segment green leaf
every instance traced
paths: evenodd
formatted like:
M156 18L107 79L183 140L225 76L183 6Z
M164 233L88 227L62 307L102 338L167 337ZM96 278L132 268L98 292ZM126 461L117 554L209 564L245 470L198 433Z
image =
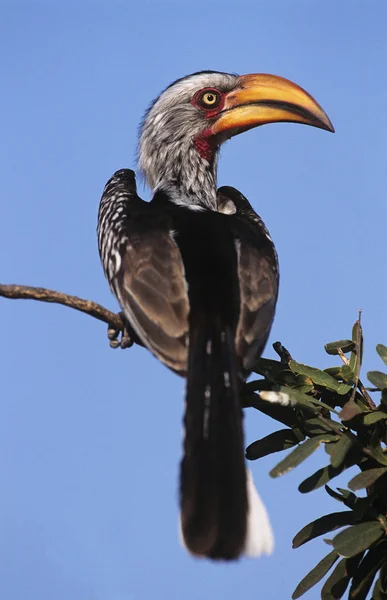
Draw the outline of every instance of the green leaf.
M326 442L335 441L339 437L331 434L323 434L307 440L301 444L289 454L277 465L270 472L270 476L274 478L282 475L292 470L312 454L322 443Z
M340 562L327 580L323 587L321 597L325 600L334 600L342 598L351 579L356 572L358 566L363 557L364 553L361 553L353 557L344 559Z
M323 434L327 432L333 432L331 431L333 430L328 427L323 426L320 420L316 418L311 418L313 419L308 419L305 423L303 428L306 434L310 437L311 437Z
M355 522L353 511L342 511L328 514L308 524L297 533L293 540L292 544L293 548L297 548L315 538L342 527L346 525L353 525Z
M254 442L247 447L246 452L246 458L249 460L255 460L272 453L284 450L294 446L300 442L299 438L295 434L292 429L282 429Z
M355 345L353 341L351 340L345 339L347 340L341 340L329 343L324 346L326 352L330 355L338 355L339 353L338 351L339 349L344 353L350 352L354 347Z
M321 600L337 600L341 599L347 588L349 583L350 579L346 571L346 559L342 559L338 564L330 576L326 581L321 591Z
M330 465L320 469L299 484L298 489L301 493L308 493L317 489L321 487L341 472L340 470L335 470Z
M370 371L366 374L369 380L374 386L380 390L382 390L387 389L387 376L385 373L378 371Z
M387 365L387 346L383 345L384 344L379 344L376 346L376 350L379 355L385 364Z
M290 368L294 373L304 375L308 377L317 385L321 386L330 390L335 391L341 394L345 394L346 391L339 391L343 384L341 384L335 379L327 373L318 369L302 364L295 362L297 361L292 360L289 364ZM347 386L349 391L350 387L351 386Z
M371 454L373 458L379 462L381 464L387 466L387 455L381 448L379 444L377 446L371 445L370 445L369 449Z
M326 418L323 420L313 417L305 421L305 430L308 435L316 435L321 434L325 432L340 431L342 428L342 424L336 421Z
M341 369L341 374L343 379L348 382L354 383L355 381L356 376L355 374L349 365L343 365Z
M337 553L344 557L351 557L367 549L384 535L384 530L381 524L377 521L368 521L370 522L361 523L348 528L338 534L333 540L333 546Z
M344 489L340 488L336 491L331 488L327 485L325 485L325 489L328 494L333 498L345 504L345 505L353 510L355 506L359 499L354 493Z
M263 400L255 393L252 392L247 394L243 393L242 399L243 405L255 408L264 414L282 423L288 427L295 429L297 426L297 419L291 407L285 407L278 404L273 404Z
M308 397L311 403L317 407L321 408L321 407L326 409L336 414L337 415L339 414L338 411L337 411L329 405L321 401L309 396L310 397ZM340 386L344 385L345 384L340 384Z
M329 465L320 469L306 479L300 484L298 488L301 493L307 493L319 488L340 474L346 469L356 463L352 455L347 455L344 462L340 466L336 468Z
M358 497L352 492L348 490L340 488L336 491L326 485L325 488L328 494L333 498L339 501L349 508L353 511L355 521L358 522L362 521L367 510L370 506L371 501L369 497Z
M275 381L282 372L289 369L289 367L286 363L282 363L271 359L259 358L256 362L254 369L255 372L264 376L271 380Z
M386 412L378 411L376 410L365 414L363 418L363 423L368 426L373 424L381 420L386 419L387 419L387 414Z
M302 580L298 585L292 595L292 599L296 600L315 585L322 579L337 560L339 558L336 552L332 551L321 560Z
M348 452L352 448L353 442L351 438L348 434L344 433L337 442L333 445L333 449L330 455L331 463L332 467L336 468L340 466L344 460Z
M271 391L277 393L284 394L289 400L288 406L292 406L297 405L315 414L318 414L318 409L315 405L314 399L313 398L302 393L293 388L279 385L276 385ZM262 393L261 399L271 402Z
M362 330L359 318L353 326L352 331L352 339L355 344L355 347L351 353L349 365L354 373L357 373L359 369L362 362L363 340Z
M309 394L314 389L314 385L312 384L303 384L301 385L296 385L294 389L301 393L305 394Z
M341 383L336 390L339 395L344 395L348 393L352 388L352 386L348 384L342 383Z
M271 391L279 392L287 395L291 401L292 405L297 404L298 406L315 414L318 414L319 410L317 409L325 408L330 411L339 414L333 408L323 402L305 394L301 392L294 388L278 385Z
M368 487L369 487L378 479L387 472L387 467L381 467L379 468L373 468L366 471L360 473L351 479L347 486L354 491Z
M365 600L370 589L376 574L386 559L387 545L385 541L383 541L376 546L370 549L360 563L353 577L353 579L349 593L349 600Z
M254 380L244 384L242 391L242 394L249 394L250 392L266 390L270 390L272 385L272 383L265 379L256 379Z
M337 489L339 493L341 493L344 498L347 505L353 508L355 503L355 502L360 499L352 492L344 488L342 488L338 487Z
M324 369L324 372L335 378L341 378L341 371L342 367L340 366L334 366L336 367L331 367Z
M302 375L296 375L296 384L297 386L302 385L307 385L312 384L313 386L313 382L310 379L309 377Z
M341 494L335 490L334 490L327 485L325 485L325 489L328 494L333 498L341 502L345 503L345 497Z
M288 369L289 370L285 370L280 374L278 375L277 380L280 383L291 386L292 387L297 385L297 378L295 374L290 370Z

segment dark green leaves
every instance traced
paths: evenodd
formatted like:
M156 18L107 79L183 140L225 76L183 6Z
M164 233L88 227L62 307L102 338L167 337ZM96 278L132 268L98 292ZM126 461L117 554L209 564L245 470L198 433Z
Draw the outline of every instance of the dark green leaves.
M346 559L342 559L338 564L325 583L322 589L321 596L321 600L338 600L342 598L344 593L348 586L350 578L347 572L347 563Z
M387 600L387 374L380 371L370 371L369 378L375 389L367 391L362 382L360 372L362 361L363 337L360 317L352 328L352 340L344 339L326 344L325 350L332 357L337 357L337 364L322 370L293 360L288 352L277 352L282 361L259 359L255 368L264 378L246 385L243 394L244 404L256 408L287 426L251 444L246 451L247 458L256 459L278 451L287 450L285 457L269 474L273 477L277 477L293 469L308 458L323 443L330 463L309 476L299 485L299 492L306 493L325 485L327 493L347 508L341 512L333 512L316 519L302 528L294 538L292 547L296 548L320 536L334 538L326 541L332 545L331 551L300 582L293 595L293 600L300 597L331 571L321 589L321 600L366 600L373 586L373 600ZM356 464L360 470L349 482L350 489L339 488L335 490L325 484ZM387 346L379 344L376 350L387 366ZM363 495L355 495L355 490L364 490ZM378 392L378 399L368 392Z
M309 377L315 384L336 392L341 395L346 393L351 390L351 386L340 383L333 377L326 372L303 364L298 363L292 359L289 364L291 369L294 373L303 375Z
M246 452L246 458L250 460L255 460L272 453L287 449L301 442L299 438L292 429L281 429L261 439L254 442L247 447Z
M275 467L270 472L270 477L277 477L290 471L300 464L309 456L324 442L330 442L338 439L338 436L327 434L322 434L309 439L301 444L289 454Z
M377 352L385 364L387 365L387 346L386 346L382 344L378 344L376 347Z
M352 339L355 345L354 349L352 351L350 356L349 365L353 372L358 376L362 362L363 340L362 329L359 315L359 319L355 323L352 329Z
M381 464L387 466L387 454L381 449L380 445L371 445L370 448L370 452L371 456Z
M293 548L297 548L315 538L342 527L354 524L355 520L353 511L344 511L340 512L335 512L324 516L312 522L307 525L297 533L293 540Z
M347 486L354 491L371 486L376 480L387 472L387 467L382 467L380 468L375 468L362 472L351 479Z
M377 389L382 390L387 389L387 376L385 373L378 371L370 371L366 374L369 380Z
M387 414L386 412L378 411L374 411L364 415L363 422L366 425L372 425L377 422L383 420L387 419Z
M333 547L337 553L344 557L351 557L367 549L375 542L381 538L385 533L384 529L378 521L370 521L350 527L339 533L333 540Z
M341 340L329 343L324 346L326 352L331 355L338 355L340 349L344 354L351 351L355 348L355 343L351 340L345 339L347 340Z
M298 488L301 493L308 493L317 489L321 487L334 478L340 474L341 474L345 467L342 463L341 467L335 468L329 465L320 469L314 473L306 479L300 484Z
M332 551L319 562L303 579L298 585L292 595L292 599L296 600L301 597L304 593L310 589L324 577L329 570L339 557L335 551Z
M349 600L366 600L367 595L371 587L376 574L382 565L385 564L387 553L387 545L385 540L369 550L359 565L358 568L354 574L349 594Z
M356 572L357 567L363 556L362 553L352 558L345 558L340 561L331 574L323 586L321 596L322 600L338 600L342 598L348 586L351 579Z
M343 433L340 438L333 446L332 451L330 455L332 467L336 468L340 466L343 462L348 452L351 448L353 444L353 440L348 433Z

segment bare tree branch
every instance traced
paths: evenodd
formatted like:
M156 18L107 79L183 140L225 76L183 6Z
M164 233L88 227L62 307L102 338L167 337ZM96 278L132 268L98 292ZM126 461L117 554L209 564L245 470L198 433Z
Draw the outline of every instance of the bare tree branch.
M44 288L19 285L12 285L0 284L0 297L4 297L12 299L31 299L44 302L49 302L63 305L80 311L108 324L112 328L118 331L124 331L125 325L120 313L114 313L95 302Z

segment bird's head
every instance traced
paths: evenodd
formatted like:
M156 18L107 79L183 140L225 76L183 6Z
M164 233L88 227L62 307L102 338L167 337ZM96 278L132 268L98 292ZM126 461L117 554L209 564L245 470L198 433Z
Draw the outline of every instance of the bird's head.
M263 124L285 121L307 124L334 132L333 127L325 112L309 94L299 86L284 78L265 74L255 74L240 76L220 72L204 71L178 80L165 89L148 109L141 128L139 144L139 167L152 189L166 189L174 200L216 208L216 173L218 149L223 142L233 136Z

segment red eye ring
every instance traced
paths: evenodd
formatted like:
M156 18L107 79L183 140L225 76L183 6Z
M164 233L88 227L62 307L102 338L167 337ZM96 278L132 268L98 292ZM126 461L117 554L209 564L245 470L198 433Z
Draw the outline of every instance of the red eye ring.
M192 104L207 112L207 113L211 113L214 111L218 112L219 108L223 107L224 101L224 94L215 88L205 88L198 91L194 96L192 100Z

